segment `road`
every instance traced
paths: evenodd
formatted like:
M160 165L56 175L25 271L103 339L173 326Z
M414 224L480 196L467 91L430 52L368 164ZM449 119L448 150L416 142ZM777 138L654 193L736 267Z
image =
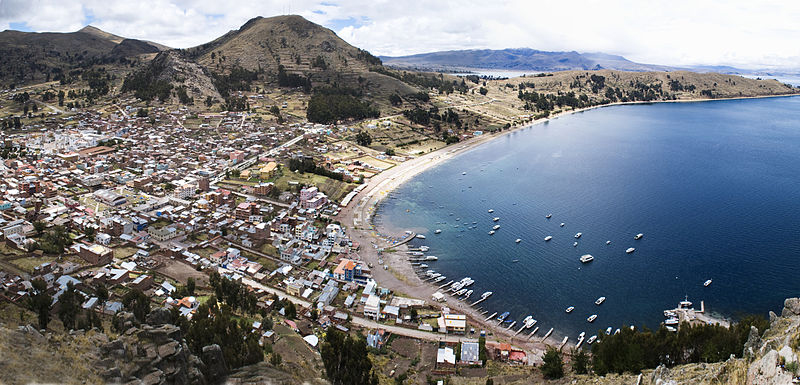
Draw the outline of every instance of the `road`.
M221 171L218 175L211 179L211 184L215 184L221 181L225 178L225 174L232 169L241 170L247 167L249 167L257 161L258 157L259 156L255 155L250 157L241 163L230 167L227 167ZM266 155L274 155L279 150L283 148L287 148L295 144L304 138L305 133L298 136L270 150Z

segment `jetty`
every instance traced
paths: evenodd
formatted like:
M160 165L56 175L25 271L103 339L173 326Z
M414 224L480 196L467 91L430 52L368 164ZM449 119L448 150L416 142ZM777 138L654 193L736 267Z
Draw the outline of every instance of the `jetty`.
M470 305L470 306L474 306L480 303L488 298L489 297L483 297L485 298L481 298L471 304Z
M451 285L454 281L455 280L450 280L450 281L438 287L440 289L441 289L448 286L449 285Z
M568 336L565 336L560 345L558 350L560 350L565 346L568 341Z
M526 326L523 323L523 325L519 330L518 329L514 335L515 335L515 336L521 333L522 331L523 330L524 330Z
M554 329L555 328L551 328L544 336L542 339L543 342L545 340L553 333Z
M509 329L510 329L514 327L514 326L517 322L518 321L514 321L506 328Z
M496 316L497 314L497 312L495 312L490 315L490 316L485 319L485 323L486 322L490 320Z
M539 329L539 327L538 326L533 329L533 330L528 336L529 340Z

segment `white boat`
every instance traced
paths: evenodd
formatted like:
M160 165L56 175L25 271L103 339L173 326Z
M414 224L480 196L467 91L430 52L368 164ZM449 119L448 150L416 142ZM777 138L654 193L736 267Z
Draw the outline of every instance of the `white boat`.
M496 233L494 232L496 231L492 230L487 233L490 235L492 235Z
M423 235L422 234L418 234L417 236L416 234L416 238L420 239L424 239L427 238Z
M519 238L515 240L515 243L520 243L521 242L521 238L520 240Z
M680 322L678 318L670 318L666 320L665 319L664 324L669 326L674 325L678 325Z
M592 336L587 340L587 344L591 345L597 338L597 337L598 336L594 335Z
M612 331L612 327L609 326L605 331L606 336L607 335L610 335Z
M666 326L666 330L667 330L671 332L677 332L677 328L670 326Z
M593 261L594 257L590 254L586 254L580 257L580 261L583 263L587 263Z
M677 318L677 314L675 312L667 310L665 310L664 313L664 317L669 318Z
M427 252L429 249L429 247L427 246L420 246L419 249L421 252Z
M493 209L489 209L488 212L488 213L492 213L495 211Z
M460 296L465 294L467 291L467 289L462 289L455 293L456 296Z
M687 299L689 298L685 296L685 300L679 302L679 308L684 309L688 309L692 308L693 303Z
M587 322L589 322L590 323L595 321L597 317L597 316L598 315L594 314L592 315L587 318Z
M469 289L471 290L468 290L465 294L464 300L465 299L466 299L470 297L473 292L473 290Z
M576 233L574 237L577 239L579 239L582 235L583 234L579 232L577 233Z
M611 242L609 239L606 243L606 245L610 245L611 243Z
M429 266L426 264L420 264L419 267L422 268L426 268Z
M438 260L438 257L434 256L426 256L425 260L428 261L434 261Z
M570 307L566 308L565 312L568 313L570 313L574 310L574 306L568 306Z
M548 237L547 235L544 239L545 242L546 240L546 242L551 240L553 237L548 235Z
M437 283L442 281L446 279L446 276L440 276L434 280L436 283L437 281Z
M606 299L606 297L602 296L595 301L596 306L597 305L601 305Z
M498 217L494 217L493 220L495 222L499 221L501 219Z
M443 231L440 229L436 229L434 233L437 234L439 234Z
M493 230L497 230L500 229L500 225L495 225L493 228Z
M493 292L489 291L485 292L481 295L482 300L487 298L493 294Z
M574 242L573 247L577 247L578 243L579 242Z
M560 222L560 227L564 227L565 225L566 224L562 222L561 224Z
M631 254L629 253L633 253L635 250L635 248L631 247L632 248L628 248L626 251L626 253Z
M462 172L462 175L466 175L466 172Z
M712 281L710 278L709 280L705 281L703 285L706 287L708 287L712 282Z
M526 324L533 319L532 315L529 315L525 317L522 322L524 323L522 324Z
M550 219L552 216L552 214L547 214L546 217L548 219Z
M614 331L613 335L614 334L615 335L619 334L621 330L618 328Z
M642 235L644 234L640 233L638 234L633 238L636 240L638 240L642 238L644 236Z

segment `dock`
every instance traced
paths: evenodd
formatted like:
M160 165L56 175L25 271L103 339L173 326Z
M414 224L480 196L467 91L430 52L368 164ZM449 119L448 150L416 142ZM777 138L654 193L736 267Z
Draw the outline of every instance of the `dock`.
M551 328L544 336L542 339L543 342L545 340L553 333L554 329L555 328Z
M525 329L525 325L524 325L514 334L515 336L522 332L523 329Z
M480 303L488 298L489 297L484 297L486 298L482 298L476 301L471 304L470 305L470 306L474 306Z
M528 336L529 340L539 329L539 327L538 326L533 329L533 330Z
M441 289L448 286L449 285L451 285L454 281L455 280L450 280L450 281L438 287L440 289Z
M560 345L558 350L560 350L565 346L568 341L569 338L566 335L565 337L562 341Z
M497 314L497 312L495 312L490 315L490 316L485 319L485 323L486 322L490 320L496 316Z

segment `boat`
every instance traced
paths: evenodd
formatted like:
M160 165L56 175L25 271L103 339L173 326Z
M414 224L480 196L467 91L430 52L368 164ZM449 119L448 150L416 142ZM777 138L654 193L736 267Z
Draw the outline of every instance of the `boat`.
M454 294L457 296L460 296L465 294L467 291L467 289L462 289L458 291Z
M524 323L522 324L526 324L533 319L532 315L529 315L525 317L522 322Z
M587 322L589 322L590 323L595 321L597 317L597 316L598 315L594 314L592 315L587 318Z
M513 261L512 259L512 263L517 263L520 261L518 259L514 259Z
M562 222L561 224L560 222L560 227L564 227L565 225L566 224Z
M493 209L489 209L488 212L488 213L492 213L495 211Z
M546 217L548 219L550 219L552 216L552 214L547 214Z
M487 298L493 294L493 292L489 291L485 292L481 295L482 300Z
M579 242L574 242L573 247L577 247L578 243Z
M501 219L498 217L494 217L493 220L495 222L499 221Z
M606 297L602 296L595 301L596 306L597 305L601 305L606 299Z
M515 243L520 243L521 242L521 238L520 240L519 238L515 240Z
M592 336L587 340L587 344L591 345L597 338L597 337L598 336L594 335Z
M424 239L427 238L423 235L422 234L418 234L417 236L416 234L416 238L420 239Z
M580 257L580 261L583 263L587 263L593 261L594 257L590 254L586 254Z
M547 235L544 239L545 242L546 240L546 242L551 240L553 237L548 235L548 237Z
M577 233L576 233L574 237L577 239L579 239L582 235L583 234L579 232Z
M669 326L674 325L678 325L680 322L681 321L677 318L670 318L666 320L665 319L664 324Z
M580 347L584 340L585 332L581 332L579 336L578 342L576 343L576 347Z
M425 259L427 261L434 261L438 260L438 257L434 256L426 256Z
M446 279L446 276L440 276L438 277L433 281L437 282L437 283L442 281Z
M664 317L669 318L677 318L677 314L674 312L669 310L665 310L664 313Z
M626 251L626 253L631 254L629 253L633 253L635 250L635 248L631 247L632 248L628 248Z
M462 172L462 175L466 175L466 172Z
M644 236L642 235L644 234L640 233L638 234L633 238L636 240L638 240L642 238Z
M494 232L496 231L492 230L487 233L490 235L492 235L496 233Z
M566 308L565 312L568 313L570 313L574 310L574 306L568 306L570 307Z
M605 331L606 336L607 335L610 335L612 331L612 327L609 326Z
M427 252L429 249L429 247L427 246L420 246L419 249L421 252Z
M564 347L562 346L566 344L568 340L568 336L565 336L563 340L562 341L561 346ZM546 340L546 337L545 338Z
M703 285L705 286L703 287L708 287L712 282L712 280L710 279L706 281L705 281Z
M495 225L493 228L493 230L497 230L500 229L500 225Z
M436 229L434 233L437 234L439 234L443 231L440 229Z
M611 243L611 242L609 239L606 243L606 245L610 245Z
M677 332L677 328L676 328L672 326L666 326L666 330L670 331L671 332Z
M688 301L688 297L683 301L679 302L679 308L684 309L688 309L692 308L692 304L693 305L691 301Z
M499 317L498 315L497 320L501 322L501 323L508 317L510 313L508 312L503 312Z
M614 332L613 334L616 335L620 333L620 329L618 327Z
M466 299L470 297L473 292L473 290L469 289L471 290L468 290L465 294L464 300L465 299Z

